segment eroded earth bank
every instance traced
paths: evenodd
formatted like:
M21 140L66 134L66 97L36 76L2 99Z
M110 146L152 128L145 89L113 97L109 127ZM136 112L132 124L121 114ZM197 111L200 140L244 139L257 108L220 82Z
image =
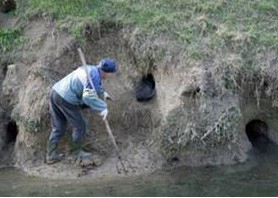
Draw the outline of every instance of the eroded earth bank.
M124 157L128 159L133 168L126 175L149 173L159 169L169 169L182 166L197 166L241 163L245 161L252 146L263 147L269 142L278 143L278 108L277 54L272 50L258 51L253 56L253 70L233 66L246 63L243 57L231 49L217 51L202 61L194 61L186 57L185 53L176 42L165 36L153 38L149 35L141 35L133 27L124 27L119 24L104 22L96 25L84 26L83 36L87 41L81 45L71 37L66 24L58 29L52 18L45 14L30 19L24 30L25 44L14 54L15 58L10 61L2 60L0 80L1 84L0 131L1 166L12 165L19 167L31 175L55 178L75 178L82 175L95 178L104 177L108 178L120 175L117 170L117 156L102 121L97 114L84 109L88 126L85 145L87 149L100 156L101 164L97 167L80 167L66 160L50 166L44 164L46 142L50 132L50 118L48 112L48 103L51 86L58 80L81 65L76 47L82 47L88 63L96 64L104 57L111 57L118 61L120 69L116 77L104 83L107 91L114 97L114 101L109 101L109 122L117 143ZM143 101L138 100L140 87L146 88L152 94ZM65 135L60 147L66 154L69 150L69 135ZM1 26L14 25L16 21L7 24L8 17L6 22L1 21ZM69 127L66 134L70 134Z

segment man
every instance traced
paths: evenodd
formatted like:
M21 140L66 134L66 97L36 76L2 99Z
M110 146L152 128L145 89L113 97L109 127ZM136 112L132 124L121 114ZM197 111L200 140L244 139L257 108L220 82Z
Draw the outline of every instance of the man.
M57 151L58 144L64 133L68 122L70 123L73 129L72 132L72 152L76 157L78 159L86 159L91 157L91 153L83 151L81 148L86 130L86 123L82 111L82 106L88 106L93 110L98 112L104 121L108 114L107 104L101 98L105 99L110 97L108 93L104 91L101 80L109 77L117 71L117 63L111 59L107 58L100 61L100 62L97 66L89 65L86 66L88 70L89 75L88 77L84 66L78 68L53 85L50 97L50 108L51 124L52 130L48 141L46 161L47 164L52 164L59 161L60 157ZM94 86L92 87L89 82L90 77Z

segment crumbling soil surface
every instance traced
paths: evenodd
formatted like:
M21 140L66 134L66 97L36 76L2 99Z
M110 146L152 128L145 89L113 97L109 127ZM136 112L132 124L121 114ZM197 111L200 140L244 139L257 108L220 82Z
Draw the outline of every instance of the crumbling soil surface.
M0 12L0 27L3 28L7 28L12 27L15 23L16 22L16 18L11 15L3 14L5 13Z
M96 167L80 167L66 159L54 165L44 165L46 142L51 129L48 108L49 95L52 85L58 80L81 65L77 51L78 43L68 34L67 23L60 30L48 16L44 15L30 21L22 33L28 42L24 45L19 60L8 66L6 71L2 73L1 107L2 111L1 124L0 148L5 147L6 126L11 120L16 123L18 132L10 159L14 164L32 175L55 178L69 178L84 177L97 178L121 176L127 176L152 172L159 169L170 169L181 166L191 166L233 164L244 162L248 157L248 152L252 146L246 134L245 127L251 120L260 119L268 125L267 137L278 143L277 127L277 107L272 97L264 94L266 90L260 90L256 87L245 87L243 92L231 90L223 85L219 79L223 77L217 68L208 69L202 64L186 59L175 43L168 38L157 38L150 43L138 36L136 31L131 28L119 28L114 26L102 28L98 27L92 27L91 31L99 34L84 35L87 41L82 47L88 63L97 64L103 57L111 57L119 62L120 70L116 77L104 82L104 87L113 96L114 101L108 101L109 111L109 122L117 143L124 158L131 162L127 166L128 173L124 173L118 160L113 146L106 131L104 124L96 113L89 110L83 110L89 127L85 143L87 149L94 154L101 156L101 164ZM150 74L155 82L155 96L145 101L137 101L136 96L136 87L143 77ZM168 55L163 58L156 59L149 45L154 49L164 46L169 46ZM67 154L69 150L69 141L70 127L60 145L60 150ZM263 97L259 98L254 97L254 91L259 91ZM273 58L271 68L277 68L277 60ZM267 73L259 78L267 78ZM170 70L168 65L174 65ZM149 57L146 61L146 53ZM258 98L261 102L258 106ZM4 149L1 154L5 155Z
M5 15L2 13L0 13L0 23L1 27L4 27L4 23L6 20L5 19Z

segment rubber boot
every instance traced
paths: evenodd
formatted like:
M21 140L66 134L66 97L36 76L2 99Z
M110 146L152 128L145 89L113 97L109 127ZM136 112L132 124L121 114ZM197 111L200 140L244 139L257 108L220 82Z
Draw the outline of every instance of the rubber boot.
M82 159L90 159L92 157L92 153L81 150L79 150L76 156L77 158Z
M75 159L76 163L80 163L83 160L91 159L92 158L92 154L89 152L85 152L87 151L82 150L82 143L80 142L72 142L71 149L72 147L71 152Z
M50 165L60 161L61 159L61 154L60 156L57 150L58 147L57 144L54 144L48 143L47 150L46 160L46 164Z

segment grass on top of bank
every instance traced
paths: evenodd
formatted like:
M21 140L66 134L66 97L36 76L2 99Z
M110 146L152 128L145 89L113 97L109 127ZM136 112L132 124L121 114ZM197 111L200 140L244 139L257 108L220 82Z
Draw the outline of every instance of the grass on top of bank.
M190 49L194 58L201 58L203 45L212 50L216 48L227 47L237 48L246 45L254 47L259 46L263 46L278 49L278 0L211 0L147 0L65 0L61 1L51 0L17 0L18 5L25 8L20 10L21 14L30 15L38 13L48 13L61 23L69 19L80 21L84 20L91 21L112 21L126 25L133 25L140 31L147 33L154 36L166 34L175 40L186 49ZM80 28L72 27L77 35Z

